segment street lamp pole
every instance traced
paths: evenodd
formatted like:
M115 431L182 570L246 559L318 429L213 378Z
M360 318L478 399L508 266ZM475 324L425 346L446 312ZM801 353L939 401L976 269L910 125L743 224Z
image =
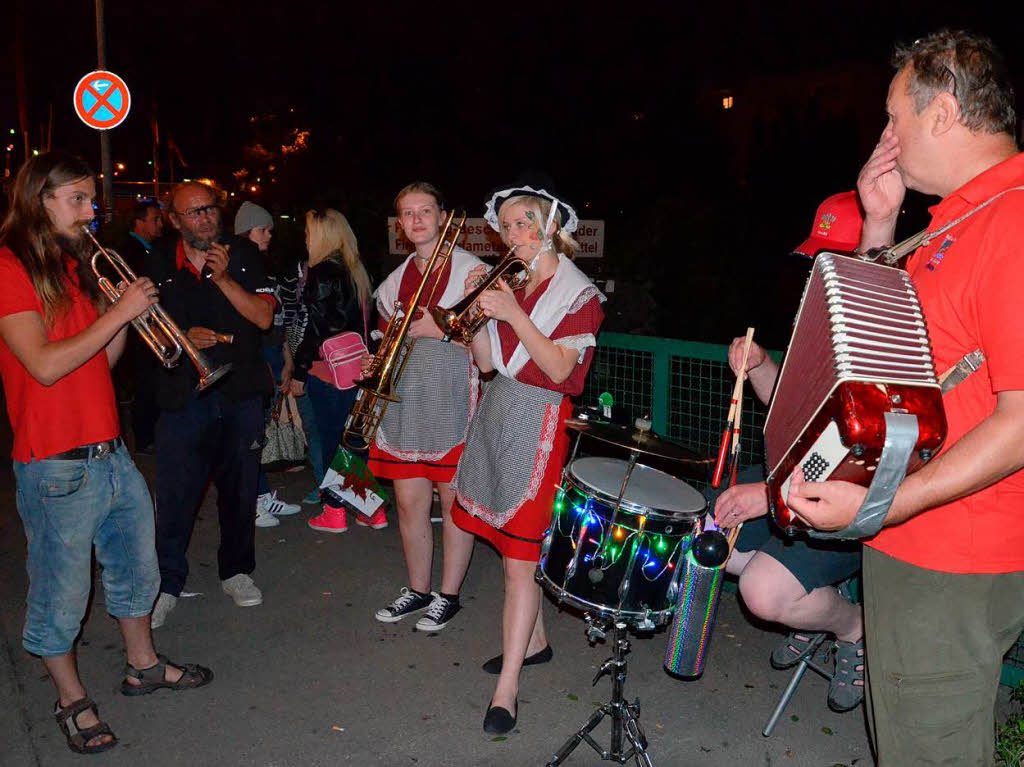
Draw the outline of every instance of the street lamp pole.
M111 222L113 215L113 192L112 188L113 172L110 134L110 130L100 130L100 136L103 212L104 222ZM95 0L95 8L98 70L106 70L106 54L104 12L104 0Z

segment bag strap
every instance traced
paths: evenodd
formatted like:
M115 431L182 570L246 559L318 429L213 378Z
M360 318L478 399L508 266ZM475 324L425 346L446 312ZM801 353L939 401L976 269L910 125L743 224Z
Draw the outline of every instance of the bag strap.
M290 412L290 419L298 428L302 429L302 422L295 398L290 392L287 396L288 404L288 408Z
M273 403L271 411L271 420L275 421L279 421L285 394L278 392Z
M368 316L369 318L368 302L364 300L361 303L361 307L364 327L363 338L364 345L367 349L369 348L368 327Z

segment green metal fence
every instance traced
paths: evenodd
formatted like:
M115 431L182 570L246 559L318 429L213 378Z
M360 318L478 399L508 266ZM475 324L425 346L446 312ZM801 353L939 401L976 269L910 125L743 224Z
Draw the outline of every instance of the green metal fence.
M710 456L717 452L735 380L728 366L726 346L646 336L602 332L599 337L594 359L581 400L584 405L596 405L598 396L606 391L612 394L616 408L622 408L630 419L649 415L655 432ZM764 458L762 433L766 411L747 386L744 397L741 436L741 464L760 463ZM1001 682L1012 687L1024 680L1024 638L1023 634L1004 658ZM780 352L769 352L776 360L781 358Z
M613 333L602 333L581 400L584 404L596 404L598 395L606 391L612 394L616 408L622 408L630 419L649 415L655 432L707 455L716 454L728 412L734 380L727 362L727 346L653 337ZM741 430L741 464L761 462L763 446L762 432L766 410L750 391L748 386L744 396ZM771 352L778 359L780 353Z

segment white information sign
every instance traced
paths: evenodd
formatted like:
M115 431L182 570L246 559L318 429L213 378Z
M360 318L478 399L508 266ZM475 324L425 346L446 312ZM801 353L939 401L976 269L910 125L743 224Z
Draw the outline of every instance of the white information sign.
M462 240L459 245L480 258L494 260L503 257L507 251L496 232L489 226L483 218L467 218ZM578 230L572 235L581 246L576 258L603 258L605 227L605 220L580 220ZM390 255L406 255L412 251L412 246L404 237L397 218L392 216L388 218L388 245Z

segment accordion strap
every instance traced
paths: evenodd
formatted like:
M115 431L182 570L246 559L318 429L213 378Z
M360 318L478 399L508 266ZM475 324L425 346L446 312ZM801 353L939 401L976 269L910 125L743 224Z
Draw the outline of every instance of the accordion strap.
M892 246L870 249L865 253L858 253L857 257L862 260L874 262L881 262L886 265L892 266L899 262L903 257L911 253L919 247L927 246L931 240L943 234L1008 193L1015 191L1024 191L1024 185L1005 189L934 232L930 232L926 229Z
M965 355L953 366L940 375L938 378L943 396L950 391L979 369L985 360L985 356L979 348Z

